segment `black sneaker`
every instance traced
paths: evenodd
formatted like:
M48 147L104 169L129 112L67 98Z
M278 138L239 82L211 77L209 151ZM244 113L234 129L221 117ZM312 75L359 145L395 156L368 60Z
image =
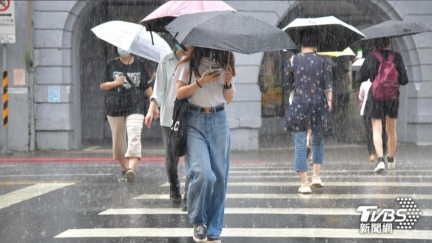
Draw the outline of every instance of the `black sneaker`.
M182 197L181 196L180 189L180 185L178 181L173 185L174 184L170 184L170 200L172 204L179 205L181 204Z
M135 172L133 170L129 169L125 174L127 179L127 182L133 182L135 177Z
M395 169L395 157L389 157L388 153L387 156L386 155L388 169Z
M121 171L121 173L118 177L118 182L125 182L127 181L126 176L126 174L127 170L123 170L125 171Z
M193 238L195 242L207 242L207 229L205 225L195 225L194 228Z
M185 193L184 196L182 200L182 211L187 212L188 208L187 210L187 196Z

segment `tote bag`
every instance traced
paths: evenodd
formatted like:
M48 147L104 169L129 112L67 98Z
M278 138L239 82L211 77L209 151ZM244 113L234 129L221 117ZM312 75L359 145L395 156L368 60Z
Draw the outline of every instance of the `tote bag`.
M171 152L176 156L180 157L186 154L187 130L189 103L188 98L178 100L180 99L175 100L174 108L172 118L172 122L169 133L168 147ZM190 73L189 85L191 81L191 75Z

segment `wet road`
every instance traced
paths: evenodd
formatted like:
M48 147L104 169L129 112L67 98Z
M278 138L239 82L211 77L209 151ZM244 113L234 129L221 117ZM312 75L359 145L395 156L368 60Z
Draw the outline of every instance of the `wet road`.
M325 162L321 176L325 187L313 190L312 195L301 195L297 193L300 181L293 169L293 149L266 149L250 152L232 154L224 229L222 235L222 242L383 242L424 242L432 240L432 170L430 163L431 147L420 147L412 145L399 145L397 154L396 169L389 171L384 175L374 175L373 166L367 159L366 148L362 146L325 146ZM118 182L119 167L110 160L108 151L95 148L82 151L4 155L0 159L0 242L192 242L192 228L185 213L170 205L162 150L143 151L144 157L138 168L137 177L134 183ZM361 222L361 212L356 210L360 206L369 206L369 216L365 222ZM183 163L180 163L181 180L184 181Z

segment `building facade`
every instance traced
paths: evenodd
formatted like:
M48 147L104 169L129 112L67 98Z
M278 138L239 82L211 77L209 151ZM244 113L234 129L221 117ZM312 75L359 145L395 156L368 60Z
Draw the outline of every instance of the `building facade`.
M11 1L15 8L16 44L3 44L1 50L3 57L2 66L8 70L9 82L8 94L9 126L0 128L1 138L0 147L11 151L26 151L40 149L55 149L66 150L79 149L86 145L109 138L109 133L103 112L103 99L99 90L104 64L113 55L108 45L94 36L90 29L98 24L115 19L138 22L149 13L165 2L163 1L135 0L106 0L88 1ZM279 83L282 78L279 70L283 67L284 53L261 53L249 55L236 54L237 74L234 80L236 84L236 98L227 108L230 124L233 150L250 150L259 148L260 134L282 134L283 112L274 109L284 103L285 98L276 84L274 91L276 95L265 95L262 87L271 82L265 79L269 75L278 76ZM225 1L239 11L245 12L282 28L297 17L314 17L332 15L360 29L390 19L418 21L426 26L432 26L432 1L339 0L305 1ZM411 83L401 88L400 110L397 128L399 142L414 143L420 145L432 145L432 139L432 56L432 32L393 39L393 49L402 54ZM362 125L356 123L358 115L356 95L356 89L349 89L351 103L346 122L355 124L348 129L363 130ZM154 131L145 131L146 137L159 136L157 125ZM273 75L271 68L276 68ZM154 68L155 63L148 65Z

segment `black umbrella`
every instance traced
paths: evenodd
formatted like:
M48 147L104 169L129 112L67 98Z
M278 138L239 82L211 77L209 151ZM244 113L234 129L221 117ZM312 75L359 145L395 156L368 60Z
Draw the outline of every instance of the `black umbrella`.
M247 54L276 50L291 49L297 49L296 45L286 33L277 27L250 15L238 12L221 11L217 12L208 12L183 15L178 17L165 27L181 44L235 52Z
M386 37L395 37L407 35L411 35L428 31L430 30L421 24L416 22L403 21L399 20L388 20L378 24L369 27L362 30L366 37L364 40Z
M312 27L317 29L319 42L317 48L318 52L333 51L342 51L354 43L364 38L364 35L359 30L352 26L344 22L333 16L324 16L326 17L310 18L298 18L293 21L283 28L294 41L298 44L300 44L299 33L302 29Z

